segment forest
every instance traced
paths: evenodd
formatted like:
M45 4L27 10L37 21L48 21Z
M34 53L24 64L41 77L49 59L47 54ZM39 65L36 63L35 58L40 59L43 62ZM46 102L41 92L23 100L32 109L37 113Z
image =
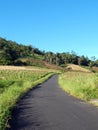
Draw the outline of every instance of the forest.
M0 37L0 65L34 65L30 63L32 62L19 60L22 58L35 59L37 59L41 61L45 61L51 64L53 64L63 67L67 66L65 65L70 63L78 65L93 67L91 66L98 66L98 59L97 59L93 56L90 60L87 56L81 55L83 56L78 56L73 50L71 53L67 52L58 53L48 52L42 51L37 48L36 48L31 45L26 45L20 44L16 42L10 40L6 40L5 38Z

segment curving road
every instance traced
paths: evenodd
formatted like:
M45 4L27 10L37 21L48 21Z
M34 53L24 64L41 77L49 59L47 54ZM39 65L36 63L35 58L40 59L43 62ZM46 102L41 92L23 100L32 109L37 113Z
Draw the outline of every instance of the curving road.
M10 130L98 130L98 108L92 106L86 103L71 96L64 92L59 88L58 81L58 77L59 76L55 75L42 84L37 86L37 88L33 90L32 90L23 97L17 105L13 113L13 117L11 122L11 126Z

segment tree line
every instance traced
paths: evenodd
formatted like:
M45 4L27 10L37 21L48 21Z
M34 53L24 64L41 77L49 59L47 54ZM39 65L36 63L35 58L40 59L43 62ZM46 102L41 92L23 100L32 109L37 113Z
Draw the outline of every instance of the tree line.
M41 57L40 59L47 62L51 64L53 64L64 67L67 66L65 65L71 63L73 64L86 66L90 66L90 67L94 66L98 66L98 60L94 57L91 58L93 59L90 59L87 57L83 55L82 56L78 56L73 50L71 53L67 52L59 53L48 52L42 51L37 48L33 47L30 45L27 46L22 44L19 44L15 42L10 40L6 40L6 39L1 37L0 40L0 65L17 65L17 62L16 64L17 59L26 57L31 58L35 58L35 55L37 55ZM19 65L19 60L18 63ZM26 65L25 63L24 65Z
M52 63L63 67L67 65L65 64L74 64L83 66L87 66L91 67L94 66L98 66L98 61L94 56L90 59L87 57L83 55L82 56L78 56L73 50L71 53L67 52L59 53L54 54L53 52L46 52L44 56L44 60L50 63Z

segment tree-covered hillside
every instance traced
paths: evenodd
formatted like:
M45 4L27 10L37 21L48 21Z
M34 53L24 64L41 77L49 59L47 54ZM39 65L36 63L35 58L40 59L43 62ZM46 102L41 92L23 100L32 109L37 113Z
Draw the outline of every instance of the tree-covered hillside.
M56 54L52 52L46 52L42 51L37 48L35 48L30 45L27 46L22 44L19 44L13 41L9 40L7 40L1 37L0 40L0 65L34 65L34 59L38 61L39 59L39 63L43 61L45 61L51 64L53 64L64 67L67 64L71 63L79 65L88 66L98 66L98 59L97 61L94 57L91 61L87 56L86 58L83 54L83 56L79 56L74 52L72 51L70 54L69 52L57 53Z
M33 48L33 47L29 45L30 46L27 46L20 44L17 43L12 41L9 41L3 38L0 38L0 65L10 65L15 64L15 61L19 58L20 58L24 57L22 58L27 57L34 57L34 54L43 55L43 53L39 50L37 48Z

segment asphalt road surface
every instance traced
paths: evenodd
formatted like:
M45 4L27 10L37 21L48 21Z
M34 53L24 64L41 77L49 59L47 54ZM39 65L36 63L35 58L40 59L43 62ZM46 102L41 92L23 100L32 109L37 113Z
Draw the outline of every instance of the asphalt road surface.
M58 75L55 75L48 80L40 85L38 85L36 89L32 90L23 97L17 105L17 106L13 112L13 117L11 122L11 126L10 130L98 130L98 108L92 106L88 104L69 95L61 90L58 84Z

